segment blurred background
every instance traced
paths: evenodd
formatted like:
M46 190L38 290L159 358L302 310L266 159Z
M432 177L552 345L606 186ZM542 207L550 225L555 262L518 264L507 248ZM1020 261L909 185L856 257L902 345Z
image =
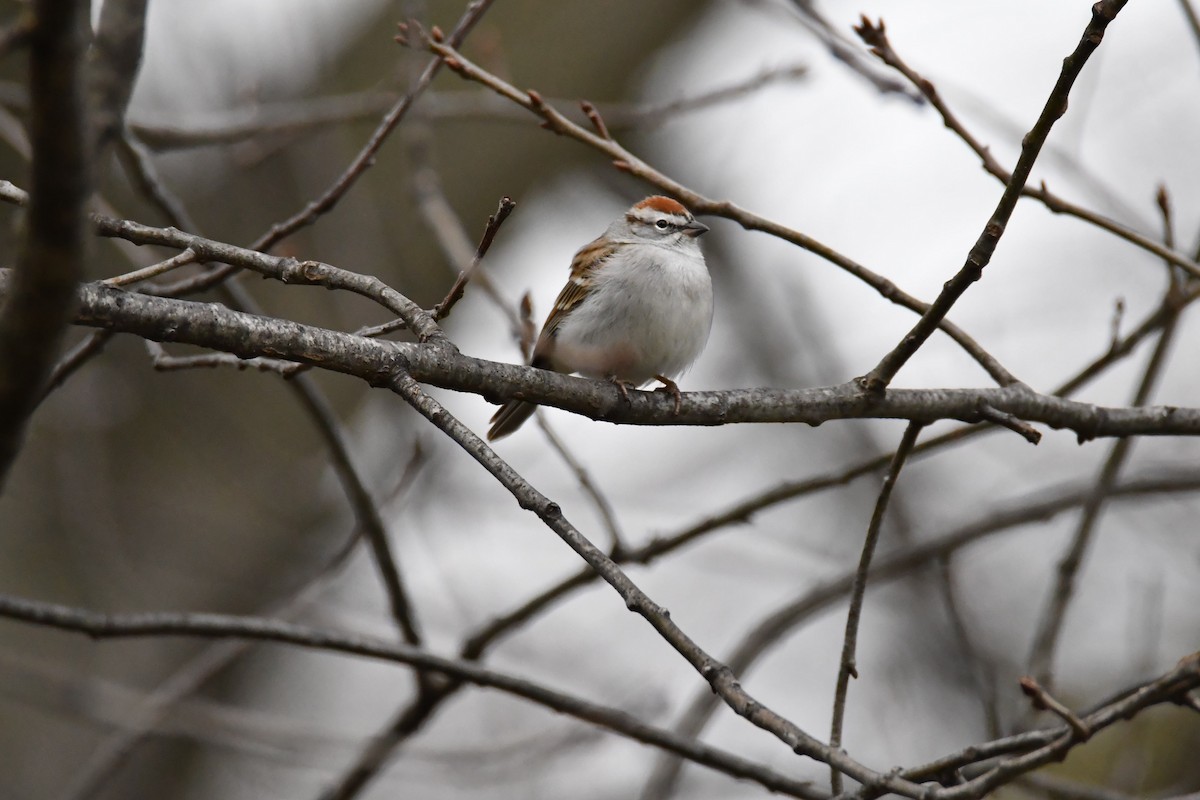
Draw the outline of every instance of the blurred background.
M860 13L885 18L893 44L1008 168L1089 18L1090 2L810 4L786 0L498 1L470 36L463 52L485 68L576 115L579 99L594 101L621 143L671 177L809 234L928 301L960 266L1003 190L930 108L867 54L851 33ZM119 335L41 406L0 503L0 591L102 610L204 610L273 615L394 639L383 592L322 441L286 382L252 370L154 371L144 343ZM412 695L405 669L275 646L232 647L171 639L100 643L0 621L0 793L6 798L314 798L333 786ZM370 0L157 0L150 4L144 61L127 119L160 175L208 237L244 245L318 195L340 174L428 57L394 44L395 22L412 16L451 30L465 3ZM542 131L532 117L444 70L338 207L275 251L375 275L427 307L442 298L504 194L518 203L486 260L484 279L511 309L528 291L539 323L562 285L573 252L651 189L577 143ZM1062 554L1079 526L1078 501L868 590L844 741L851 755L878 769L917 764L1031 722L1017 687ZM581 568L577 558L470 459L394 397L340 376L312 373L348 432L351 454L380 505L428 646L451 655L480 626ZM534 424L496 448L597 544L636 546L680 531L782 482L832 474L896 448L902 422L700 428L618 427L550 410L545 417L613 509L607 517ZM1200 44L1178 3L1130 3L1082 75L1033 177L1065 197L1159 240L1158 186L1169 190L1179 249L1192 253L1200 235ZM683 390L832 385L869 371L916 319L816 256L717 218L703 242L718 296L710 347L680 383ZM1168 272L1157 258L1095 228L1023 200L986 274L950 315L1020 379L1047 393L1099 356L1161 304ZM1096 528L1054 662L1059 699L1082 709L1164 671L1200 645L1200 500L1187 491L1112 498ZM872 472L844 486L775 505L630 574L709 653L728 659L765 617L856 564L880 480ZM439 709L358 796L368 798L632 797L645 790L657 752L498 694L467 690ZM492 647L485 662L671 727L708 686L605 586L591 586L566 598ZM1036 448L1009 432L992 433L908 464L884 529L881 556L1089 488L1112 446L1049 430ZM1200 724L1183 710L1160 709L1106 732L1052 771L1059 777L1141 797L1200 791ZM751 693L816 736L827 737L846 606L842 599L772 636L740 674ZM387 320L365 299L240 277L265 313L345 331ZM509 316L475 281L445 327L466 354L519 362ZM0 177L26 186L24 59L19 49L0 60ZM988 386L988 376L945 336L935 336L900 374L897 386ZM721 708L704 738L793 775L828 776ZM1168 438L1135 443L1121 480L1200 478L1200 443ZM1185 311L1152 402L1197 406L1196 318ZM98 165L99 202L116 216L167 225L115 158ZM1089 402L1128 405L1154 345L1147 342L1076 395ZM762 797L764 790L690 765L674 791L690 798ZM172 254L97 240L89 277L106 278ZM494 410L478 395L435 394L478 433ZM12 266L21 214L1 207L0 266ZM0 5L0 24L21 7Z

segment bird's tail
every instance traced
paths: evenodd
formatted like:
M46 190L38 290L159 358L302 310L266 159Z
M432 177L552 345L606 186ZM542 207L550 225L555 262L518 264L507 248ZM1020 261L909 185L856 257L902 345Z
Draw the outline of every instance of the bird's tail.
M537 407L535 404L519 400L511 400L504 404L493 416L490 421L491 426L487 434L488 441L494 441L509 435L514 432L533 414Z

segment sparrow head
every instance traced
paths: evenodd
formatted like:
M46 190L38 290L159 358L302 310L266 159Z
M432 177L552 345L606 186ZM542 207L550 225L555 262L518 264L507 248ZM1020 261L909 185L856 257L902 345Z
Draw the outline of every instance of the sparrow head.
M681 204L673 199L662 196L651 196L637 203L626 212L625 221L633 235L647 240L676 245L692 240L710 229L698 220Z

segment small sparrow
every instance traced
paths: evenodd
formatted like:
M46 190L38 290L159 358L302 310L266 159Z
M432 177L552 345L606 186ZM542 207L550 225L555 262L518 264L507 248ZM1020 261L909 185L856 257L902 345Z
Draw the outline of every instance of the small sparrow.
M710 230L677 201L661 196L651 196L636 204L611 224L603 235L575 253L569 278L544 324L533 351L531 365L538 368L614 381L626 399L628 387L639 387L656 378L674 395L678 412L680 401L679 389L672 379L688 368L702 352L709 335L713 313L712 283L696 237ZM502 406L492 418L488 439L495 440L513 433L535 411L535 404L513 399Z

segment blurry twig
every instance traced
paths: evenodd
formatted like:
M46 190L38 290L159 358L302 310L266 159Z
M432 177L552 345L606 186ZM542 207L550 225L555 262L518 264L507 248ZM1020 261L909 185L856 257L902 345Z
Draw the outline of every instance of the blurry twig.
M132 122L131 128L144 143L158 151L213 145L232 144L259 137L295 134L330 126L374 118L394 104L397 98L394 92L371 89L359 92L311 98L298 101L264 103L249 109L236 108L222 113L207 114L204 121L188 126L144 120ZM615 130L652 127L681 115L737 100L767 86L798 81L807 76L808 68L801 64L789 64L763 70L747 78L694 95L656 103L603 103L606 120ZM517 109L490 92L440 92L426 91L420 108L412 115L431 124L481 119L502 122L522 122L528 118ZM572 101L556 98L553 103L567 107Z
M12 51L27 45L35 26L36 18L31 9L22 9L6 24L0 27L0 59Z
M953 567L953 556L948 554L937 559L938 581L947 615L966 670L980 700L987 733L991 738L998 738L1001 734L995 667L982 657L972 638L971 631L972 627L967 621L960 606Z
M611 539L610 556L616 561L620 561L623 553L627 550L621 531L611 504L604 495L593 482L585 466L574 456L557 435L539 410L535 415L536 421L550 445L571 470L585 493L591 498L592 503L599 513L601 520Z
M851 40L830 24L817 8L813 0L792 0L796 15L804 26L825 45L831 56L884 94L899 94L919 105L924 101L920 94L914 93L901 83L877 72L868 59L864 57Z
M84 273L86 229L86 204L91 191L87 112L84 96L84 61L90 27L85 4L37 0L28 11L38 22L29 37L29 82L31 102L28 125L32 149L30 200L10 290L0 309L0 489L20 450L27 421L40 400L71 315L76 285Z
M1026 790L1031 790L1053 800L1141 800L1142 795L1133 795L1098 786L1083 783L1045 772L1039 772L1023 776L1016 781L1016 786ZM1184 796L1175 800L1187 800Z
M1187 20L1193 35L1193 38L1198 47L1200 47L1200 18L1189 0L1179 0L1181 8Z
M870 567L890 498L901 471L923 427L921 423L912 422L907 426L883 482L866 534L852 588L833 706L830 740L830 748L841 749L844 715L850 677L858 678L856 662L857 635ZM831 790L836 795L842 791L842 773L831 764Z
M126 128L125 118L143 56L147 9L149 0L105 0L100 9L98 22L88 55L89 101L94 152L99 158Z
M1074 591L1075 581L1108 497L1128 457L1134 442L1133 438L1122 438L1113 443L1082 513L1074 536L1057 566L1055 583L1034 635L1027 669L1034 680L1052 690L1054 685L1054 659L1065 616ZM1145 368L1131 404L1135 407L1146 405L1163 370L1173 341L1182 307L1173 302L1179 292L1177 278L1173 269L1168 265L1168 283L1161 307L1166 311L1157 343ZM1159 205L1163 213L1165 242L1170 246L1174 237L1168 200L1165 191L1159 193Z

